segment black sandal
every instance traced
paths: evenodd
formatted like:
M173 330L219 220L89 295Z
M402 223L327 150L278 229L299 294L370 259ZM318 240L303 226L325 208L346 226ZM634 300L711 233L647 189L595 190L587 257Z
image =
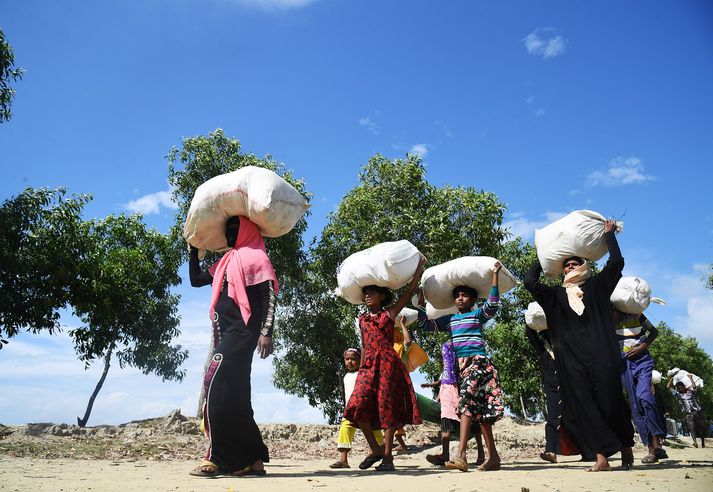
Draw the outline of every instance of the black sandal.
M359 465L359 469L365 470L369 468L377 462L383 459L384 455L377 455L379 456L366 457Z
M395 466L394 468L393 462L382 462L382 463L378 465L375 469L377 471L388 472L395 471Z

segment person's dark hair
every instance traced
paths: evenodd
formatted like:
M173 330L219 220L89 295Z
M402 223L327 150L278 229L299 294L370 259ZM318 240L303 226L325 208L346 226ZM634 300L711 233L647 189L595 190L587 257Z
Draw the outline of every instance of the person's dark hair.
M394 300L394 294L390 289L383 287L375 285L370 285L362 288L362 295L368 290L373 290L381 293L385 296L381 307L384 308L390 305Z
M563 261L562 265L565 265L568 261L572 260L576 260L579 264L580 265L584 264L585 260L582 258L578 256L572 256L567 258Z
M477 291L474 289L468 286L462 285L463 286L458 286L453 289L452 294L452 295L454 299L457 297L458 293L462 292L476 299L478 298Z

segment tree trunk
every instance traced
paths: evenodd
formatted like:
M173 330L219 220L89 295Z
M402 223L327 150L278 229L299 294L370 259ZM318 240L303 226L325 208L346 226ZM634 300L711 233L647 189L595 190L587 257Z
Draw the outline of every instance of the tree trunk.
M111 347L108 351L105 357L105 361L104 368L103 372L90 398L84 415L81 419L77 416L77 425L80 427L85 427L89 417L92 410L93 404L96 397L102 387L107 375L110 365L111 358L113 347Z
M528 418L526 409L524 401L522 395L522 393L521 392L519 396L523 414L523 417L527 420Z

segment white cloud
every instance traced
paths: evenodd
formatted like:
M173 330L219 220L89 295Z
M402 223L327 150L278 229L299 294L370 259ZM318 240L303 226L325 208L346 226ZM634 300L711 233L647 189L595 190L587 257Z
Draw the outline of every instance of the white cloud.
M409 153L417 155L423 158L428 154L429 150L430 144L425 143L421 143L412 145L409 151Z
M449 125L445 122L441 120L437 120L433 122L435 125L440 127L443 131L446 137L451 138L454 136L454 132L451 129Z
M538 108L533 112L534 116L539 118L540 117L544 116L546 113L546 112L545 108Z
M589 174L587 178L587 186L591 187L600 185L609 187L616 186L636 184L641 184L655 179L655 177L645 173L643 161L636 157L623 157L619 156L612 160L607 168L603 170L598 170Z
M532 220L527 218L523 212L514 212L509 215L509 219L505 220L503 224L504 228L509 229L513 236L518 236L525 240L533 239L535 229L541 228L553 222L566 215L566 213L549 211L541 215L545 218L538 220Z
M161 207L172 209L177 209L177 205L172 200L170 190L167 190L154 193L148 194L131 201L124 205L124 208L134 212L138 212L145 215L156 214L160 212Z
M375 135L379 135L379 125L369 116L365 116L358 119L358 124L366 128Z
M556 57L564 53L566 49L567 40L560 35L553 35L554 28L536 28L532 33L528 34L522 41L528 53L534 56L539 56L544 60Z

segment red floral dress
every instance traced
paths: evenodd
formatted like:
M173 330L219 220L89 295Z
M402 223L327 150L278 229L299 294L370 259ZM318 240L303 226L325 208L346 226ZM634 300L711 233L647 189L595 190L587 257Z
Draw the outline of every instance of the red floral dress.
M418 410L416 398L408 371L394 350L394 322L385 310L373 316L369 313L364 314L359 318L362 340L363 355L354 390L344 412L344 417L355 425L359 422L369 422L373 428L398 428L408 424L421 424L422 420Z

